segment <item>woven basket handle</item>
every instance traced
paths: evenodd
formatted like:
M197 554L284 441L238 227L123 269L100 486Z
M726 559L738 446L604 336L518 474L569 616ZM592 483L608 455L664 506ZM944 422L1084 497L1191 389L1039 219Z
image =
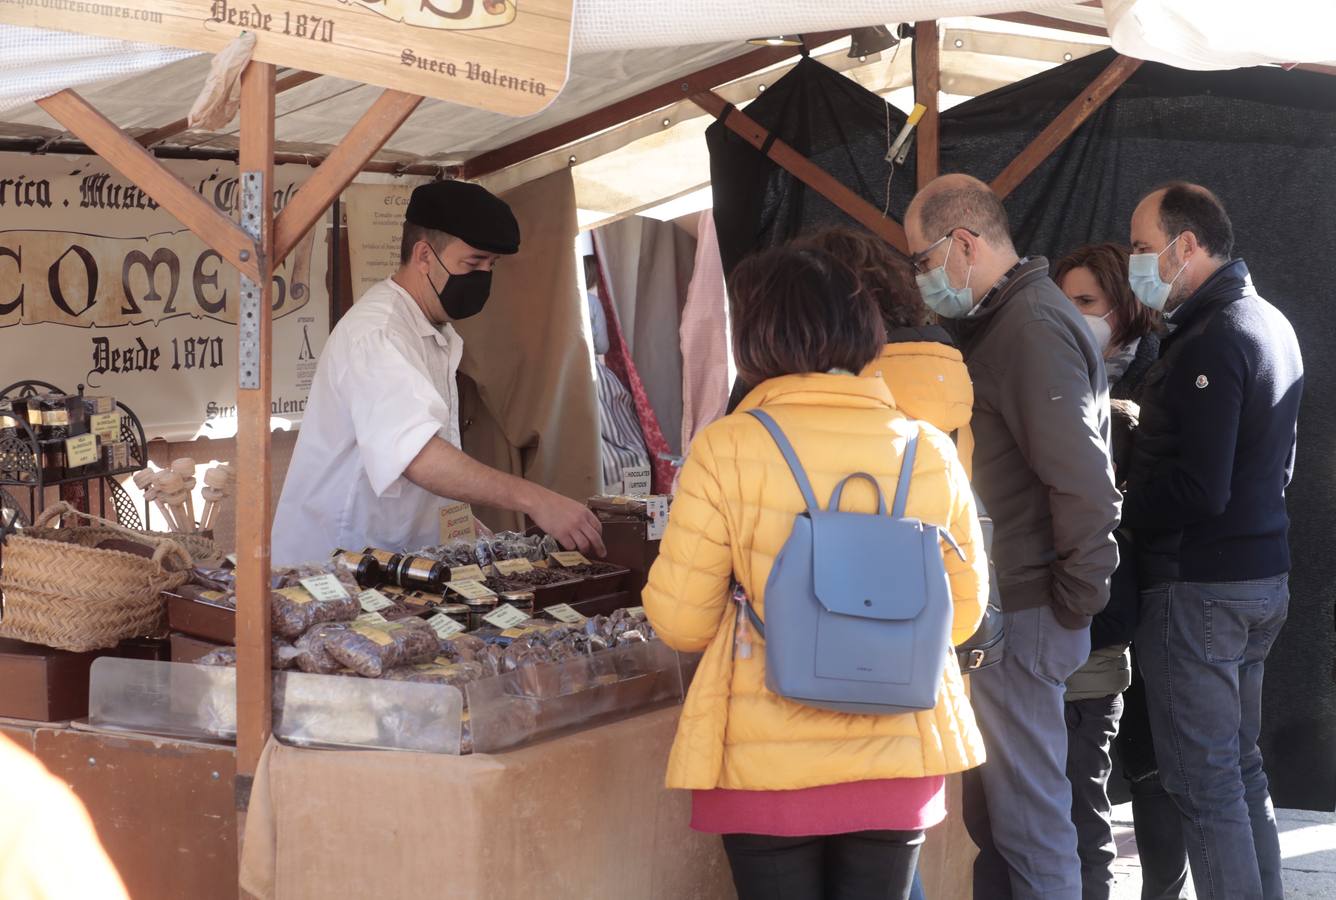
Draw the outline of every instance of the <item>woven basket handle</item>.
M61 500L45 509L34 523L35 528L47 527L52 523L70 514L107 527L139 542L154 545L155 551L151 561L162 572L167 572L164 562L168 556L175 556L179 562L183 563L183 572L194 567L193 558L180 544L168 538L157 539L148 537L142 533L125 527L117 522L78 510L68 503Z

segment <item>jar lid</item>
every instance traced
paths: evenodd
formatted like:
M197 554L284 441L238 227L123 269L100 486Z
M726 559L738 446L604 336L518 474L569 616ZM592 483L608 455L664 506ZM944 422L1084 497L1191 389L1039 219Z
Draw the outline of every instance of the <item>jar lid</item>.
M486 596L488 597L468 598L463 598L463 605L471 608L482 607L495 607L499 602L497 596Z
M524 604L532 604L535 600L536 594L531 591L511 591L501 593L500 598L508 602L516 602Z
M469 608L466 604L460 603L451 603L438 606L438 611L446 615L463 615L469 613Z

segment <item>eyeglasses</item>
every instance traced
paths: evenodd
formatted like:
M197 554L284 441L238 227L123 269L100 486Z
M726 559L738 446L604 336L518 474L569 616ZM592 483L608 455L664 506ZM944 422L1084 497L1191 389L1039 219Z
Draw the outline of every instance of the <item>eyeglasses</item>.
M911 256L910 261L913 270L918 274L926 274L931 267L927 264L933 251L943 243L952 239L956 231L963 230L976 238L980 237L979 233L971 229L962 226L958 226L951 229L944 235L924 250Z

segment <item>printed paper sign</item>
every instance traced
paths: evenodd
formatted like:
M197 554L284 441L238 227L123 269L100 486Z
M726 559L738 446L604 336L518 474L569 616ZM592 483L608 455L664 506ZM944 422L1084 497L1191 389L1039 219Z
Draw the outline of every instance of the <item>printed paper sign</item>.
M381 610L394 607L395 603L379 591L374 589L370 589L360 593L358 596L359 603L362 609L368 612L377 612Z
M437 613L426 620L441 639L448 639L464 631L465 627L455 620L441 613Z
M465 580L449 582L448 589L467 599L478 600L495 597L495 593L480 582Z
M586 621L586 617L581 614L565 603L546 607L543 612L564 623L577 625L582 624Z
M471 565L450 569L450 581L462 581L466 580L475 581L482 581L487 577L479 565Z
M498 628L503 629L511 628L527 620L529 616L509 604L501 604L497 609L483 617L484 621Z
M623 482L622 493L627 496L634 497L644 497L650 495L652 471L649 466L643 467L627 467L622 470Z
M348 598L349 594L338 578L331 574L327 574L319 576L301 579L301 585L316 599L322 601L336 601Z
M355 623L365 626L382 626L390 624L384 616L378 612L372 611L368 611L357 617Z
M589 565L589 560L582 554L575 551L563 551L549 554L550 559L563 567L572 567L584 565Z
M65 443L68 468L89 465L96 462L98 458L97 436L93 434L86 434L66 439Z
M442 545L447 545L456 541L462 540L473 542L477 540L476 526L473 512L470 506L464 503L456 503L441 508L440 516L440 541Z
M504 560L497 560L493 563L493 567L499 575L503 576L521 574L534 571L534 566L528 559L522 559Z

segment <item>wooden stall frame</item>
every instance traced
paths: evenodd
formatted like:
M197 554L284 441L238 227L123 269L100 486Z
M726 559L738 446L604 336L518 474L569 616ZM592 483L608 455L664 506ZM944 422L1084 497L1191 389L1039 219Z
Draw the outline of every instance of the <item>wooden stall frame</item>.
M926 110L917 127L917 184L920 189L938 176L940 168L940 35L937 21L916 22L913 43L915 58L914 84L915 102L924 106Z

